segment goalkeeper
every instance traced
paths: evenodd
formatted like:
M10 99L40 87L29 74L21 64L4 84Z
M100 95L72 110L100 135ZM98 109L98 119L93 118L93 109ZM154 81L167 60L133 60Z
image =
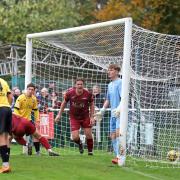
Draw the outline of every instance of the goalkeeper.
M10 139L11 141L12 137L19 143L20 144L26 146L27 144L27 143L23 137L25 135L31 135L35 138L39 140L39 141L45 149L49 152L49 156L59 156L59 154L55 152L53 152L50 145L48 141L45 137L43 137L38 133L34 124L26 119L15 114L12 114L12 131L11 129L12 136Z
M120 118L119 120L120 112L120 108L117 106L120 104L121 98L121 90L122 82L120 78L119 77L120 68L119 66L115 64L111 64L108 68L108 76L111 80L111 81L108 85L108 89L106 99L103 106L100 110L100 111L95 114L95 118L97 121L102 119L103 116L106 109L107 108L110 106L111 110L110 125L110 135L112 142L113 149L115 156L115 158L111 160L113 164L118 164L119 152L120 141L119 138L119 130Z

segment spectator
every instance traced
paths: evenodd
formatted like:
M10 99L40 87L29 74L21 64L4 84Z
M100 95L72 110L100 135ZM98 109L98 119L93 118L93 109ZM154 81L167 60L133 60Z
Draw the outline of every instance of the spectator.
M61 103L62 102L58 101L58 97L56 92L53 91L51 94L50 98L51 100L51 107L54 109L59 109L61 105Z
M12 111L13 111L15 103L17 99L21 94L21 92L19 88L16 88L13 92L13 101L11 107Z
M39 98L39 111L45 113L49 112L48 111L49 102L49 98L48 89L44 87L44 88L41 89L41 94Z
M94 85L92 91L94 99L95 106L98 108L101 108L103 105L105 101L105 95L101 93L101 90L99 86L98 85Z

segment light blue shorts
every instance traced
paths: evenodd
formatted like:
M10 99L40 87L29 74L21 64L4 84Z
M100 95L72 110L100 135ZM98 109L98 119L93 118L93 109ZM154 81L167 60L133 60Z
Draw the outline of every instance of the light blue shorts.
M116 132L116 129L120 128L120 119L115 117L111 117L110 120L110 133Z

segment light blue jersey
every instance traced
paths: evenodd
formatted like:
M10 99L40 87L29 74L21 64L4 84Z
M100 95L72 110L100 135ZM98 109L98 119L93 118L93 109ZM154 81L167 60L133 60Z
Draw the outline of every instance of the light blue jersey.
M106 97L110 104L111 110L110 128L110 131L113 132L118 128L119 128L119 122L117 121L120 121L116 119L113 113L113 110L118 107L119 103L120 105L121 98L121 94L122 80L119 78L115 80L111 82L110 82L108 86L107 97Z

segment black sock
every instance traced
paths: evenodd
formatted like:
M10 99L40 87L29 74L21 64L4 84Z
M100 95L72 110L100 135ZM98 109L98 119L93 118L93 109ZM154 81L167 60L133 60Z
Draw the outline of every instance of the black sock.
M3 145L5 146L0 146L0 152L2 160L2 162L9 162L9 155L7 145Z
M8 146L7 150L10 157L10 148Z
M74 140L75 143L79 145L81 144L80 137L78 140Z
M35 148L36 152L40 152L40 142L35 142L33 143Z

